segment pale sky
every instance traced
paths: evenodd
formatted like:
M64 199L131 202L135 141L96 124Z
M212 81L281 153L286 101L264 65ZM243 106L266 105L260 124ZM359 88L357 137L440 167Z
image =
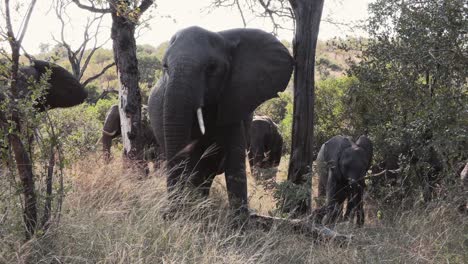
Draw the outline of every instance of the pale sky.
M237 9L221 8L208 13L207 7L212 0L156 0L157 7L152 9L153 19L149 21L150 28L144 30L137 40L137 44L149 44L156 46L169 39L177 31L188 26L197 25L213 31L217 31L232 28L243 27L242 21ZM23 43L24 48L31 54L39 53L39 43L46 43L55 44L51 35L55 35L58 39L60 35L60 24L53 9L49 9L52 1L39 0L33 13L29 27ZM322 18L328 18L345 23L367 18L367 5L374 0L326 0ZM66 32L66 39L76 46L82 41L83 26L91 13L80 9L71 4L68 10L71 26ZM345 27L340 28L323 22L321 24L319 38L324 40L337 36L363 34L358 32L351 32ZM268 20L255 19L249 14L245 14L248 22L247 27L259 28L269 31L273 30ZM103 21L100 36L101 41L110 37L110 15L106 15ZM292 40L292 31L282 31L278 33L280 39ZM111 40L104 47L111 48ZM160 18L169 14L172 18ZM2 26L5 21L1 21Z

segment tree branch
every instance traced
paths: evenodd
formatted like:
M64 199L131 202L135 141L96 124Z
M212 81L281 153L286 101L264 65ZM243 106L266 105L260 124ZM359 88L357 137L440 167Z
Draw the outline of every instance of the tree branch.
M20 30L19 37L17 41L20 46L24 37L29 23L32 12L36 3L36 0L32 0L22 24L22 28Z
M89 78L81 84L85 87L86 87L86 85L98 78L102 75L109 69L114 66L115 66L115 62L112 63L103 68L101 72Z
M378 177L386 174L387 173L398 173L402 171L402 168L397 168L399 169L392 170L388 170L386 169L378 173L373 174L369 174L371 175L364 177L368 179L374 177Z
M9 4L9 0L5 0L5 9L6 7L5 13L6 23L7 31L7 35L9 39L10 37L10 42L13 40L15 40L15 35L14 35L12 26L11 21L10 11Z
M81 3L80 0L72 0L79 8L90 11L96 13L111 13L111 9L109 8L99 8L95 7L95 6L91 1L91 6L88 6Z
M243 11L240 5L239 0L235 0L235 2L236 4L241 17L244 27L244 29L247 25L243 12Z
M149 7L153 4L154 0L143 0L139 7L140 11L140 14L144 13Z

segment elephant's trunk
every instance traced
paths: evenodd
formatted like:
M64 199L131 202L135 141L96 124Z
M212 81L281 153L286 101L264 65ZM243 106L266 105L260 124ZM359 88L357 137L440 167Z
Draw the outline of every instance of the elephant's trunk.
M186 155L183 151L186 146L190 144L191 131L193 120L197 106L195 105L194 100L191 96L191 85L185 82L186 77L184 78L175 76L172 80L170 80L165 93L165 96L163 112L163 119L164 141L166 153L166 157L169 162L169 166L172 167L178 165Z

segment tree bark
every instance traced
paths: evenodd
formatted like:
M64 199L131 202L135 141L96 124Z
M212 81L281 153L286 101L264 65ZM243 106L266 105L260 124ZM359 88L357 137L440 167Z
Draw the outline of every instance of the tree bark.
M13 150L19 177L23 188L24 206L23 217L26 228L25 237L26 235L26 240L30 239L36 230L37 220L37 205L34 181L34 175L32 169L32 163L27 150L18 134L21 132L21 125L19 117L19 111L16 105L13 105L10 120L15 126L13 133L8 133L8 139ZM19 45L15 44L12 44L12 53L11 57L13 62L11 72L11 91L14 98L18 98L18 92L17 85L19 66Z
M135 161L139 161L143 160L142 142L140 142L141 126L141 97L139 85L139 80L138 63L136 55L136 43L134 35L136 24L125 16L119 14L119 10L116 9L117 3L110 3L112 19L111 38L113 42L114 59L116 63L118 77L120 85L119 96L119 109L121 124L122 139L124 148L124 155L129 159Z
M312 154L313 144L314 122L314 72L316 48L318 35L324 0L290 0L295 16L295 36L293 42L293 54L296 64L294 75L294 98L293 117L292 140L292 147L288 173L288 180L296 184L304 184L308 183L311 190L311 179L306 179L306 175L311 175L313 158ZM304 213L310 209L310 194L307 201L301 201L296 210L300 213Z
M20 111L16 103L16 100L12 100L10 107L12 113L8 117L10 126L14 125L11 132L9 130L8 138L9 142L12 147L19 176L22 184L24 200L24 209L23 216L26 228L25 236L28 241L31 238L35 231L37 223L37 206L32 161L20 137L22 129L20 119ZM19 61L21 44L26 32L30 18L37 0L32 0L22 22L22 28L16 37L12 25L12 21L10 13L10 0L5 0L4 14L8 39L11 49L11 59L12 63L11 72L11 84L10 88L13 99L19 99L19 93L17 85L19 74ZM0 125L2 128L7 125L6 118L3 114L0 117Z
M33 174L32 162L24 145L19 136L22 129L19 116L19 111L16 105L11 105L12 110L10 119L11 123L15 125L13 132L8 134L8 139L12 147L20 180L22 184L22 190L24 198L24 208L23 217L25 224L26 230L25 234L26 240L30 239L34 233L37 225L37 201L35 191L34 175ZM19 52L20 44L16 43L15 37L11 34L12 41L11 42L12 54L11 85L11 91L14 98L18 98L19 95L17 87L18 74L19 70Z

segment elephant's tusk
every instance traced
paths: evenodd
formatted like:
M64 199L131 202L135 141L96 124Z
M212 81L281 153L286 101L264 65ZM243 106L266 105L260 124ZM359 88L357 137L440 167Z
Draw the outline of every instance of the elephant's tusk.
M102 130L102 131L104 135L112 137L116 135L117 131L118 130L116 130L112 132L108 132L104 130Z
M197 110L197 116L200 129L200 130L203 136L205 133L205 127L203 117L202 110L203 109L199 108Z

